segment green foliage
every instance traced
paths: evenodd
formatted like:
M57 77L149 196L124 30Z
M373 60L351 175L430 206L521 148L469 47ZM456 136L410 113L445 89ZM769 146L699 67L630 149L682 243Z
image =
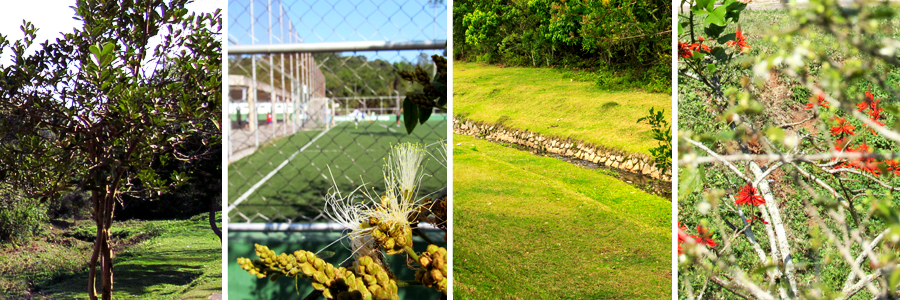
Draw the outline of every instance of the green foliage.
M47 214L50 219L69 218L81 219L90 217L91 204L90 193L82 191L74 191L63 195L54 201L49 201Z
M48 220L47 215L47 207L37 200L29 198L22 193L16 190L11 186L4 184L0 186L0 244L10 242L16 243L21 242L30 237L41 233Z
M422 92L408 92L405 99L403 101L404 121L408 134L411 134L417 124L424 124L430 117L434 108L446 108L448 95L447 90L447 59L438 55L433 55L432 59L436 67L436 73L433 79L420 66L416 66L415 71L413 72L403 70L396 72L402 79L411 82L416 82L423 86Z
M453 7L454 27L462 30L454 30L453 36L455 59L462 59L519 66L561 66L594 69L603 65L613 68L647 70L659 65L670 65L671 2L662 0L644 1L585 1L540 0L520 1L498 0L456 1ZM670 74L654 73L652 74L667 79Z
M656 167L664 173L671 168L672 146L672 141L671 126L665 119L664 110L654 112L654 108L650 108L648 116L642 117L637 120L637 123L645 122L652 126L653 139L657 141L658 146L649 150L654 159Z
M397 72L399 70L413 70L417 67L422 68L431 74L432 69L429 57L423 53L418 57L416 62L401 61L392 63L382 59L369 60L366 56L361 55L355 56L345 56L333 53L316 53L312 55L320 65L325 77L326 90L325 94L329 97L374 96L393 95L397 90L402 94L413 90L412 84L401 79ZM280 80L280 76L276 76L276 80ZM383 82L386 84L372 84ZM369 107L375 106L374 102ZM246 59L248 64L250 59Z

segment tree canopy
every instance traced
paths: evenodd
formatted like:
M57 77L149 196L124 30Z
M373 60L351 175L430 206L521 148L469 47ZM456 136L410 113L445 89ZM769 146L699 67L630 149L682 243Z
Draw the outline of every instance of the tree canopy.
M671 57L671 2L662 0L642 1L630 1L608 0L601 1L555 0L534 0L522 1L500 0L465 0L454 2L453 35L455 59L475 60L521 66L567 66L593 69L600 65L623 66L644 70L656 66L669 65Z

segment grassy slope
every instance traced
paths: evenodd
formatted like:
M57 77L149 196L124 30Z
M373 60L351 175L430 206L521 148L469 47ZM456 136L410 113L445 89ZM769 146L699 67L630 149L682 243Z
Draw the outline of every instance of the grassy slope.
M114 298L167 299L205 299L213 293L221 293L221 243L208 227L208 221L199 217L193 220L175 221L132 221L113 225L117 228L131 228L137 231L155 231L155 236L126 247L124 251L118 252L114 261ZM31 297L54 299L87 299L87 271L86 266L90 253L90 243L75 241L76 252L51 244L42 245L44 252L35 255L48 257L57 256L65 256L62 260L44 260L51 264L70 263L75 271L68 275L64 273L56 278L45 283L37 282L35 288L38 292Z
M670 95L639 92L602 92L590 82L571 81L555 70L540 68L502 68L494 66L482 66L474 63L454 62L454 84L453 106L454 114L467 114L468 118L479 121L497 122L502 118L508 118L503 124L516 128L526 129L554 136L569 137L636 153L649 153L648 149L656 147L656 142L651 139L650 125L636 123L637 119L646 115L650 107L666 110L667 120L671 122L672 102Z
M362 183L380 182L382 178L381 168L391 146L403 142L415 142L429 144L446 138L446 120L428 122L417 127L410 136L405 129L394 127L394 122L361 122L357 129L352 122L340 123L302 152L258 189L245 201L229 214L233 221L243 221L239 213L252 217L258 212L279 222L281 216L316 215L324 204L323 193L333 186L328 167L330 167L342 192L352 190ZM231 164L229 168L229 195L231 201L235 200L321 132L304 132L279 140L272 145L265 146L255 153ZM426 172L435 176L433 180L426 180L423 190L432 191L442 188L446 182L446 171L437 162L429 161L426 165ZM261 218L256 218L255 222L266 222ZM373 186L380 189L379 185Z
M668 200L648 194L595 170L583 169L556 159L534 155L462 135L454 135L454 160L454 297L458 299L544 299L555 298L578 299L671 299L671 240L670 236L671 204Z

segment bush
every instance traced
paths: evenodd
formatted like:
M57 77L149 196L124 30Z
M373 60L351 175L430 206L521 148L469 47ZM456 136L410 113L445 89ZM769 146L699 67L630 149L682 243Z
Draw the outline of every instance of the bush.
M59 199L48 204L47 214L50 219L67 218L83 219L90 216L91 203L90 192L78 191L66 194L59 198Z
M17 242L40 233L42 227L48 220L46 207L36 199L26 198L24 194L15 190L7 185L0 185L0 242L4 243L9 242Z

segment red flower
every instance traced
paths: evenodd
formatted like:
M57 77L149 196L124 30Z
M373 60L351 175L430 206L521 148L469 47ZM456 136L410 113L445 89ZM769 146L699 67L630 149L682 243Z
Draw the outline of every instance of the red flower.
M699 37L699 43L694 43L695 48L701 50L708 52L711 51L711 47L707 45L703 44L703 43L705 40L705 38L701 37Z
M886 170L889 172L893 172L895 176L900 176L900 165L896 160L890 159L891 160L886 160L885 163L887 166Z
M830 107L828 103L823 100L825 100L824 95L820 94L816 97L813 97L809 98L809 103L803 108L808 109L812 109L817 104L823 107L830 108Z
M761 218L756 216L753 217L747 220L747 222L752 223L754 221L759 221L765 224L770 224Z
M884 126L885 125L878 121L879 120L881 112L885 109L877 107L881 99L874 99L874 95L867 91L865 94L865 100L862 102L857 104L858 110L861 112L868 109L866 113L870 116L870 120L879 125ZM876 135L874 128L870 128L871 132Z
M849 166L853 166L862 171L871 173L875 176L879 176L880 174L879 162L875 161L875 158L868 157L870 158L859 158L855 159L853 163ZM866 144L863 143L855 149L851 149L856 152L867 154L872 152Z
M719 245L711 238L711 234L707 231L709 230L703 227L699 225L697 226L698 234L695 238L697 243L705 245L711 247L715 247Z
M758 206L765 203L764 198L760 195L757 194L757 191L749 182L746 186L742 187L735 201L735 205L751 204L755 206Z
M879 126L884 126L886 125L880 122L875 119L869 119L876 124L881 125ZM877 133L874 128L870 127L869 129L873 135L877 135ZM868 126L868 124L865 125Z
M847 134L852 135L856 134L852 131L856 128L853 126L843 118L835 117L836 122L837 120L838 126L832 127L831 129L832 135L838 135Z
M833 169L850 168L855 168L861 171L870 173L874 176L880 176L881 171L880 166L882 163L875 160L875 158L867 157L865 158L857 158L850 161L845 161L833 168ZM871 153L868 145L862 143L856 148L848 147L846 151L849 152L854 152L866 154ZM887 170L893 170L890 166ZM896 174L900 174L900 172L894 171ZM885 162L889 164L891 162Z
M866 93L865 91L865 101L857 104L858 108L858 111L862 112L864 110L868 108L870 108L874 110L878 110L880 113L880 109L877 106L881 99L874 99L874 95L871 93L867 91Z
M680 223L680 220L678 223L679 230L678 233L678 255L683 254L682 245L686 240L686 236L687 238L688 236L686 233L686 227Z
M871 158L863 158L859 159L857 166L858 169L865 172L869 172L876 177L880 175L880 167L879 169L880 162L875 161L875 159L870 157Z
M740 51L744 51L746 49L751 49L751 48L746 42L746 38L741 31L736 31L736 40L726 42L726 44L730 46L737 45Z
M707 52L711 51L711 47L706 45L702 44L703 38L700 38L701 43L694 43L690 44L682 42L678 42L679 46L679 56L683 58L689 58L694 55L694 51L703 51Z
M688 58L692 56L693 56L693 49L691 45L687 43L682 42L678 42L679 47L678 56L684 58Z
M836 139L834 144L835 146L835 151L840 151L844 150L847 145L849 138L847 137L842 137L844 138L840 138Z

